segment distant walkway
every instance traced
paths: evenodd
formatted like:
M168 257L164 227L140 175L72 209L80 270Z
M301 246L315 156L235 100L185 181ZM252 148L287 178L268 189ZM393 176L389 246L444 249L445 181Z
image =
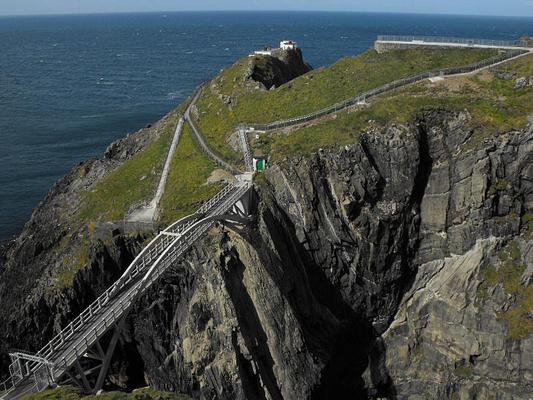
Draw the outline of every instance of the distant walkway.
M412 36L379 35L375 43L376 48L385 45L393 46L434 47L459 48L501 49L514 50L519 49L528 51L533 50L533 41L520 40L516 41L506 41L479 39L454 38L448 37Z
M156 219L159 208L159 204L164 193L171 163L177 146L179 142L185 121L191 126L191 132L196 141L204 152L217 163L230 172L235 175L240 173L207 145L202 135L192 120L190 113L191 109L195 104L201 92L202 85L196 91L192 99L183 116L180 118L173 137L154 198L147 204L137 208L125 217L124 225L131 224L136 227L140 224L152 224Z
M207 145L202 134L196 126L192 119L190 115L190 110L195 103L198 97L202 90L198 90L198 92L190 106L186 111L184 115L184 119L188 122L195 140L198 144L204 153L214 161L228 171L235 175L241 174L236 168L235 168L223 159L223 156L219 154Z
M404 45L468 48L493 48L511 50L491 58L466 66L427 71L413 76L394 81L362 93L356 96L311 113L266 124L242 124L237 127L240 143L242 148L245 170L249 172L253 171L252 154L248 142L247 133L252 131L259 132L271 131L304 124L344 110L353 106L366 104L367 100L371 99L381 94L395 90L426 79L436 79L474 73L518 58L533 53L533 42L527 41L497 41L478 39L469 39L434 37L404 36L378 36L376 44L397 43ZM197 89L189 106L184 113L183 120L189 123L193 137L204 153L210 158L225 169L235 175L240 173L237 169L227 162L222 155L208 145L203 135L191 117L190 112L200 95L204 85L200 85ZM156 196L149 205L137 210L128 217L127 221L138 222L153 222L156 215L158 203L163 194L169 168L162 175ZM172 157L169 152L168 164Z

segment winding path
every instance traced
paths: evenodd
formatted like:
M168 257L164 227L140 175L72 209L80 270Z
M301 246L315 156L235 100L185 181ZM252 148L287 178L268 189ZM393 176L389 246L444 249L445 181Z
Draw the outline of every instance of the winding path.
M220 155L206 144L203 136L193 121L190 115L190 108L188 108L184 115L185 120L187 121L190 127L195 140L207 156L225 169L229 171L234 174L239 174L240 172L222 158L224 157ZM196 97L193 103L194 104L197 98Z

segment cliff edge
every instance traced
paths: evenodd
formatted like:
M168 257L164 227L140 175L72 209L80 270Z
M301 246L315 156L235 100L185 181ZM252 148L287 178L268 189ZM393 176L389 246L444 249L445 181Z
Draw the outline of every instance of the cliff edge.
M470 76L423 82L313 123L253 138L252 145L270 159L269 169L255 177L255 219L238 230L219 224L206 235L143 296L129 315L113 361L107 387L127 390L148 384L155 389L181 392L200 399L468 399L529 400L533 391L533 246L533 125L531 121L533 86L516 87L516 79L533 76L531 55L501 68ZM57 184L33 215L19 238L9 246L0 259L0 334L3 372L7 364L6 351L12 347L35 351L119 276L152 233L144 230L129 234L116 228L104 235L95 235L111 219L117 203L124 204L123 212L142 197L154 183L172 131L183 105L160 122L112 145L104 158L83 163ZM363 56L344 59L329 68L305 73L277 86L275 60L262 78L272 89L243 86L258 65L244 59L215 78L201 96L193 112L209 143L225 153L237 120L252 122L305 110L385 80L444 62L448 65L489 55L478 51L366 52ZM180 173L168 180L183 193L206 191L187 203L177 195L168 199L172 209L162 211L175 217L204 201L215 167L202 159L192 140L180 142L172 169ZM184 178L201 177L191 190ZM115 189L123 180L128 190Z

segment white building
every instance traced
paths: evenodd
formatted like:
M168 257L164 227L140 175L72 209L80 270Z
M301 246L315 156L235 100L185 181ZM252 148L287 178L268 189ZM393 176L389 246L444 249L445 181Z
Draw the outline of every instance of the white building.
M297 48L298 47L296 42L291 40L284 40L280 42L280 48L276 49L272 48L271 46L267 46L260 50L257 50L250 54L249 55L250 57L259 56L271 56L277 51L281 49L282 50L293 50Z
M289 40L284 40L280 42L280 48L283 50L293 50L297 48L297 44L295 41Z

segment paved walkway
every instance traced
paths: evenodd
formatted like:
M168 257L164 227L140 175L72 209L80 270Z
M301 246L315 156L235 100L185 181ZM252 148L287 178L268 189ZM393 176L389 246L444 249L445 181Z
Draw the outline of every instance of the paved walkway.
M184 118L188 122L191 129L193 135L195 139L203 151L213 160L218 164L228 171L235 175L240 174L240 171L237 170L227 162L223 158L221 155L219 155L208 146L199 130L194 123L190 115L190 107L185 113ZM194 104L196 99L195 97L192 104Z
M455 43L435 42L419 40L406 41L398 40L377 40L376 43L379 44L407 45L409 45L416 47L427 46L434 47L457 48L468 48L491 49L520 50L532 51L532 47L508 46L504 45L500 46L496 45L476 44L460 43Z
M164 193L168 176L170 169L170 165L173 157L183 129L184 119L181 117L176 128L172 142L170 146L155 196L148 205L139 208L135 210L129 215L126 218L127 222L133 222L152 223L157 215L158 207L160 201Z
M245 124L246 131L254 131L257 133L276 130L305 124L319 119L325 116L338 113L359 104L364 103L368 100L380 95L427 79L444 78L465 75L474 74L486 69L491 68L528 55L533 54L533 48L528 48L520 49L514 48L514 50L518 50L520 54L504 56L503 59L495 59L488 63L481 65L484 61L478 62L478 66L466 72L461 72L447 73L445 68L444 73L438 74L438 71L430 71L389 83L361 94L357 96L309 114L305 115L277 121L267 124ZM440 45L445 45L442 43L436 43ZM409 42L400 42L404 44Z

